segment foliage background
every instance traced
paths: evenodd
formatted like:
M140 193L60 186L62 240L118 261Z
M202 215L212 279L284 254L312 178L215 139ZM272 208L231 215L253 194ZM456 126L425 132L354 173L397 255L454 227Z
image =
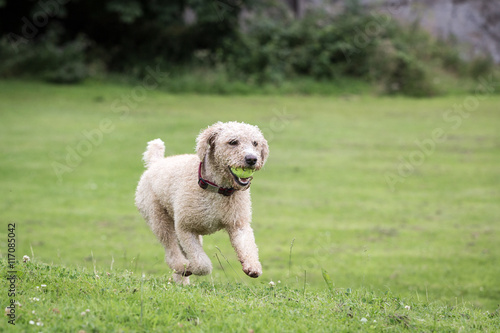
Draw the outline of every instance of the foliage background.
M380 93L419 96L431 96L447 92L433 83L436 72L453 77L478 77L491 71L493 64L490 58L480 57L469 62L463 61L453 43L434 39L420 30L417 25L403 26L386 14L374 14L365 12L357 0L346 0L342 12L336 15L327 14L320 9L307 12L301 19L294 17L282 1L211 0L141 1L137 0L73 1L51 0L29 1L1 0L0 8L0 77L38 76L48 81L66 83L78 82L90 76L101 77L114 73L141 78L146 64L157 64L182 82L191 81L181 87L196 92L223 93L245 93L259 91L264 86L281 87L298 80L307 84L295 85L296 92L322 91L311 87L316 82L337 83L351 77L372 84Z

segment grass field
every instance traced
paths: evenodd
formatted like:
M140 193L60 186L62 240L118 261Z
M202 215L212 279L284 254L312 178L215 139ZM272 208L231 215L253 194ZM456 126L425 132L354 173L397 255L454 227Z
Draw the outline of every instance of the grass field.
M29 262L18 264L18 288L24 291L18 299L23 307L17 309L16 329L37 332L172 332L308 332L312 330L320 332L401 331L432 332L497 332L500 328L499 313L478 310L462 303L450 306L428 301L425 297L402 297L389 292L374 292L365 288L350 289L336 288L313 291L289 288L284 282L252 288L241 284L204 281L189 287L180 287L167 282L168 276L162 275L137 276L128 271L115 272L97 277L92 271ZM0 328L5 328L8 323L4 319L0 324ZM11 326L5 331L14 331Z
M25 253L33 259L18 287L26 301L17 325L30 330L29 318L36 286L55 282L59 287L47 287L36 311L48 315L43 331L107 331L111 329L152 330L166 324L178 329L197 326L199 330L217 330L227 319L234 331L313 329L354 331L375 325L374 330L386 328L449 331L485 329L491 331L499 330L498 306L500 302L500 95L458 95L429 99L418 99L363 96L217 96L171 95L157 91L91 82L78 86L55 86L17 81L0 81L0 181L2 192L0 254L6 260L8 223L15 223L16 256L19 261ZM212 276L192 278L194 287L183 288L166 285L169 272L163 261L163 250L134 207L134 189L143 170L141 155L148 141L158 137L165 141L168 155L194 151L194 139L201 129L218 121L237 120L259 125L270 142L271 154L266 167L256 175L252 185L254 229L265 274L257 280L247 278L241 270L225 232L206 237L204 246L215 267ZM92 311L103 311L106 315L81 317L80 313L86 309L84 300L88 300ZM157 308L173 308L180 302L185 304L164 318ZM329 291L321 270L327 270L334 287ZM68 321L67 327L59 323L60 316L52 310L57 307ZM364 326L365 310L377 316ZM231 313L228 319L213 312L226 309ZM7 292L6 280L2 278L2 300ZM401 303L421 310L412 314ZM65 314L79 298L72 315ZM240 313L252 313L249 322ZM111 297L109 303L98 299L102 296ZM275 290L268 285L271 280L277 283ZM296 323L282 324L299 316ZM3 319L0 328L10 328ZM95 281L95 273L104 278Z

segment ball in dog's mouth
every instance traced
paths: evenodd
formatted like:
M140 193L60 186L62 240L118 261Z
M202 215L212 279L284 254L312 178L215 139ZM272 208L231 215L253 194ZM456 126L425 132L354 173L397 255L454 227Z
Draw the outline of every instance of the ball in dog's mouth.
M256 170L251 168L233 167L229 167L230 172L232 175L237 184L241 185L242 186L247 186L253 178L252 176L253 174Z

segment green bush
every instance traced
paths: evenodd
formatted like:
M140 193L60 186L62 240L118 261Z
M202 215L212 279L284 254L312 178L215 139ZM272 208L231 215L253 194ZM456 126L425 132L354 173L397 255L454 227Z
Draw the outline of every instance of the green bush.
M288 91L291 82L305 82L315 87L310 89L301 83L299 90L317 90L317 84L334 87L341 81L356 79L382 88L384 93L417 96L429 96L437 93L428 73L443 69L455 75L477 78L490 72L494 66L489 58L475 59L468 63L461 58L453 40L445 42L437 40L421 30L417 21L405 28L388 14L368 13L358 0L344 0L344 11L333 15L322 10L309 11L301 18L294 18L285 2L277 0L266 1L230 0L205 1L197 0L166 0L148 1L132 0L78 1L46 7L44 2L27 2L13 14L5 3L0 0L0 21L7 23L0 26L0 77L36 76L51 82L75 83L96 72L124 73L134 80L145 75L145 69L153 65L158 66L181 79L179 84L166 84L171 91L182 91L181 87L192 92L228 93L235 90L245 93L256 87L271 91ZM35 25L34 14L42 17L45 12L48 24L38 24L33 37L13 47L7 39L11 34L26 35L26 24ZM24 20L10 20L11 16L27 18L31 23ZM186 13L196 18L187 22ZM245 9L244 20L239 14Z
M387 93L401 93L414 96L425 96L434 94L433 88L426 74L426 69L417 54L412 53L415 41L410 38L412 34L401 29L396 22L380 15L368 15L349 7L344 13L333 17L322 12L309 12L301 19L284 18L280 20L273 20L266 16L254 17L246 23L246 30L238 35L238 41L230 40L226 42L225 55L222 59L232 77L263 83L272 82L279 85L290 79L303 76L310 77L320 81L333 81L347 76L381 83ZM429 43L425 37L419 37L419 43Z
M431 50L433 57L439 59L442 67L447 70L463 77L469 77L477 80L480 76L485 76L490 73L495 69L495 65L491 56L480 56L472 57L467 61L460 53L459 44L456 37L452 36L447 40L438 40L427 48Z
M362 70L364 66L358 62L364 59L366 53L370 51L373 43L353 51L347 37L359 23L360 19L338 17L338 20L333 20L322 13L307 14L302 20L286 19L282 21L273 21L265 17L256 17L247 23L247 31L239 33L237 43L229 39L226 44L227 57L224 59L233 75L246 77L253 76L257 81L281 83L286 79L296 76L308 76L318 79L334 79L344 75L363 76Z
M493 71L494 67L494 63L491 57L477 57L475 58L469 62L468 67L468 71L470 76L475 79L486 76Z
M40 40L35 42L29 42L22 44L18 44L15 49L6 38L0 40L0 57L6 60L0 66L0 77L16 77L26 75L34 76L50 82L59 83L76 83L81 81L88 76L88 68L85 62L85 50L89 42L83 37L79 37L73 41L62 44L58 44L58 38L56 33L49 33Z
M398 51L393 58L387 59L394 62L394 70L387 73L387 74L384 78L385 82L386 92L391 93L402 93L409 96L420 97L431 96L435 94L434 89L426 74L426 70L423 64L413 56L404 52Z

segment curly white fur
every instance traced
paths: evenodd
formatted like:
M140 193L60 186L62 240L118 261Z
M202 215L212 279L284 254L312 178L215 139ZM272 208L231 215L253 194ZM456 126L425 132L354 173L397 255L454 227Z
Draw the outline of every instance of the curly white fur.
M211 274L212 264L202 247L202 236L224 229L228 232L232 244L242 265L243 271L251 277L259 277L262 272L251 224L251 206L250 191L245 191L249 187L238 183L230 172L228 167L252 167L258 170L263 167L269 153L268 144L258 127L242 123L234 122L223 123L219 122L204 130L198 135L196 148L197 154L171 156L164 159L165 145L159 138L150 142L143 158L147 169L141 177L136 192L136 205L143 216L164 247L166 263L174 270L174 280L179 283L189 284L189 274L202 275ZM202 173L204 178L223 187L232 187L236 189L233 195L227 196L204 190L198 184L198 170L200 161L203 161Z

